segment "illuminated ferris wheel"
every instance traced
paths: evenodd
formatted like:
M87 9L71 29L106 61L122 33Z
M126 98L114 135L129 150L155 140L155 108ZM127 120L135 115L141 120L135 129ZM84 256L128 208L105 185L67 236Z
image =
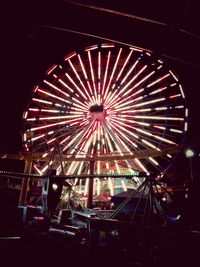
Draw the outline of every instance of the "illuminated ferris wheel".
M35 162L34 167L38 173L44 174L50 165L60 173L63 167L65 174L87 174L89 170L89 162L83 158L96 158L94 172L95 174L108 173L133 173L137 171L163 173L173 158L172 154L153 156L153 154L145 158L123 158L124 155L133 155L147 150L160 151L169 146L176 146L183 142L184 135L187 130L188 111L185 101L185 94L177 76L167 68L162 60L155 58L153 54L134 47L125 47L112 44L103 44L87 47L81 52L74 52L66 55L60 64L56 64L48 69L43 80L34 87L31 101L23 116L24 122L24 129L23 138L25 149L32 152L39 153L44 157L56 153L58 145L63 159L63 165L58 161L52 158L51 162ZM114 160L98 160L98 157L112 155ZM123 157L119 160L115 159L116 154ZM68 161L71 156L75 160ZM77 160L82 157L81 161Z

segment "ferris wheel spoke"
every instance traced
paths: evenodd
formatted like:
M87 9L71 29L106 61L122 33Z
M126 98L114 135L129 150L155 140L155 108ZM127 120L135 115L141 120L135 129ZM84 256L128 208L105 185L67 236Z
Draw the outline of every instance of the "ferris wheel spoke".
M150 172L146 169L148 168L145 168L145 167L140 160L136 158L137 159L134 159L140 170L144 171L144 172L148 173Z
M66 83L61 79L57 79L59 80L57 81L70 91L70 93L74 93L74 90Z
M163 91L167 89L167 87L161 87L163 88L159 88L151 92L146 93L145 95L141 97L141 96L137 98L134 98L134 102L135 102L144 98L145 97L146 99L149 95L151 98L151 96L159 93L159 94ZM133 99L133 95L135 97L137 95L141 94L144 90L146 88L143 88L139 90L133 94L128 97L130 98L132 97ZM180 96L182 95L180 94L177 94L169 96L169 98L181 97ZM147 85L146 89L148 87Z
M126 151L126 155L127 153L127 152L131 155L133 155L133 153L129 148L123 141L119 136L121 135L117 135L116 137L118 140L118 145L119 143L118 148L119 146L122 151ZM136 169L137 164L138 165L135 160L135 159L131 160L125 160L125 162L127 166L128 167L130 168L131 167L135 169ZM121 155L124 155L122 152ZM130 143L129 144L130 146Z
M42 130L46 130L47 128L51 128L59 125L68 124L68 121L63 121L55 123L45 125L41 124L41 126L30 128L30 131L34 132L35 131Z
M121 130L128 134L128 135L133 136L131 137L136 139L134 140L136 140L140 137L131 130L134 130L134 127L125 123L120 121L116 121L115 125L114 123L115 127L119 128L119 130Z
M75 103L74 101L73 106L75 106L75 107L71 107L71 108L80 112L82 111L82 112L86 112L87 111L87 108L82 106L82 105ZM73 99L73 98L72 98ZM76 107L76 108L75 108Z
M98 87L98 103L100 106L101 102L101 83L102 85L101 80L101 72L102 74L101 67L101 53L99 50L98 55L98 64L97 71L98 83L97 81Z
M161 151L161 149L156 145L149 141L147 141L147 140L142 138L141 140L144 144L148 145L146 146L154 149L158 151Z
M95 102L99 101L97 99L97 90L95 80L96 80L95 77L93 66L91 55L90 51L88 51L89 64L90 68L91 75L92 79L93 87L93 93L95 100Z
M148 88L153 86L158 83L162 81L171 75L169 74L171 73L168 73L163 76L155 80L149 84L148 83L146 87Z
M84 84L81 79L73 64L69 58L68 61L71 67L75 74L75 75L80 83L86 94L89 96L88 90L87 92L85 85L84 87Z
M65 75L68 79L74 86L80 94L86 101L87 99L87 97L86 96L76 83L74 81L68 73L66 71Z
M107 109L108 107L111 108L117 103L119 104L123 102L124 100L124 98L120 98L120 102L118 98L117 100L118 95L113 99L111 100L113 101L109 101L111 102L107 105ZM134 93L129 96L126 97L126 99L133 98L137 95L144 91L144 88L140 88L142 89L138 90Z
M108 121L108 125L110 126L110 130L111 129L114 136L115 142L119 152L120 152L121 155L124 155L123 151L124 152L129 152L131 155L132 153L127 145L126 145L118 134L117 135L115 130L109 122Z
M90 101L90 102L94 104L92 99L91 97L93 94L89 80L88 75L87 77L87 73L82 60L81 56L78 54L78 57L81 67L84 77L85 80L87 84L87 86L89 90L89 92L85 87L84 85L84 89Z
M129 139L128 133L127 135L123 133L122 129L118 129L118 127L117 123L113 122L112 123L115 128L115 129L118 133L118 134L122 136L125 141L126 139L126 142L130 145L132 146L130 147L134 147L137 148L138 147L136 143L132 141L130 137Z
M53 105L53 102L48 101L41 99L39 99L34 97L32 98L33 102L35 102L42 103L48 105Z
M139 85L142 83L154 74L155 73L154 71L149 74L138 83L130 89L128 91L129 93ZM142 92L143 90L144 92L144 88L140 89L138 90L140 91L137 91L133 94L130 96L132 97L137 94ZM117 97L119 97L123 92L126 88L124 88L118 93ZM145 68L142 68L141 72L147 67L145 66L144 66ZM124 96L127 94L122 95ZM138 75L140 74L139 72ZM110 104L112 104L111 102Z
M122 87L121 93L123 93L128 86L129 86L132 81L133 79L134 81L137 77L137 74L134 75L132 79L128 82L126 83L124 82L126 82L127 79L135 69L139 62L139 60L136 60L132 65L131 67L128 71L123 78L120 83L120 87L121 86L125 83L125 87ZM145 67L146 69L146 64L144 67L143 66L139 72Z
M119 86L121 87L119 93L117 95L117 99L120 95L120 97L124 97L125 95L125 93L124 92L129 85L143 72L146 67L145 65L138 73L134 75L132 79L127 83L126 84L125 82L128 76L130 75L130 74L135 68L139 61L138 59L136 62L135 60L135 62L131 68L123 79ZM113 98L112 92L110 98ZM124 82L125 84L125 86L123 86ZM115 99L111 100L114 101L114 100Z
M69 121L69 122L73 122L77 120L79 120L85 116L83 115L65 115L67 116L61 115L63 116L53 116L37 117L39 116L32 118L27 118L27 121L32 121L36 120L43 121L49 120L47 121L52 120L59 120L75 118L76 119L70 120Z
M150 77L156 73L157 72L153 71L151 72L142 79L131 88L131 90L135 89L136 88L140 86L138 85L140 85L150 78Z
M77 103L79 104L76 104L76 106L78 106L82 109L86 111L87 111L89 106L86 102L86 104L82 102L75 97L72 97L72 101L73 100ZM75 105L75 103L73 104Z
M120 101L118 98L117 105L118 106L120 106L121 103L122 107L124 105L126 105L126 101L129 99L135 97L133 96L129 96L125 98L120 98ZM116 108L116 102L111 103L113 102L109 103L108 102L107 108L111 108L112 107L115 105ZM135 100L134 99L130 102L134 102Z
M122 87L121 93L123 97L129 94L130 94L130 93L132 90L132 88L128 90L126 90L130 85L131 84L142 74L147 67L147 65L143 66L133 77L123 88Z
M110 61L111 51L108 52L108 53L106 66L103 80L102 91L102 97L104 100L104 93L106 92L104 92L106 84L108 72L109 63Z
M136 131L141 133L152 138L154 138L160 141L164 141L162 142L170 144L172 145L176 145L176 143L166 138L156 135L155 132L153 135L151 132L137 128L136 126L135 129Z
M164 97L160 98L147 101L142 102L137 104L133 104L132 107L132 108L139 107L148 106L156 103L165 101L167 99ZM127 105L131 104L132 101L129 102L127 102L127 104L126 103L120 106L117 106L115 109L115 110L120 111L126 110L126 109L130 107L128 106ZM140 98L133 100L135 101L140 100L144 97L140 97Z
M164 121L162 120L167 121L165 120L170 121L184 121L184 118L182 117L174 117L158 116L151 116L139 115L135 115L133 116L137 119L150 120L159 120Z
M163 141L165 143L172 144L170 145L174 144L172 145L176 144L176 143L166 138L160 137L162 136L157 135L153 132L152 134L152 132L141 129L134 126L132 128L136 130L134 131L141 133L143 135L148 136L152 138L154 138L160 141ZM147 142L146 144L153 148L157 149L158 148L150 143L152 142ZM118 122L114 123L116 130L117 128L117 123ZM145 144L145 139L141 139L142 140ZM111 121L112 121L112 119L110 119ZM117 121L115 120L113 120L113 121ZM129 122L130 124L130 121Z
M81 163L74 161L70 164L70 165L67 171L66 175L69 175L75 173L76 169L77 169L79 164Z
M73 148L72 147L73 144L73 147L76 147L84 137L87 133L93 122L92 120L87 126L86 129L81 130L79 133L75 135L74 133L74 136L63 149L64 152L67 148L69 148L68 153L70 153Z
M122 50L122 48L120 48L116 59L115 63L113 67L112 72L110 76L110 77L105 93L105 102L106 104L107 95L108 91L110 88L111 83L113 79L114 74L116 70L120 57Z
M116 81L117 82L120 78L125 69L126 65L127 66L129 59L130 61L130 57L131 57L134 50L130 50L130 51L125 61L124 61L122 66L117 76ZM114 85L116 85L115 83Z
M42 94L54 99L61 100L59 101L64 102L70 104L70 102L64 98L60 97L57 96L44 90L38 88L38 90L37 91Z
M48 81L47 80L43 80L43 82L49 86L54 89L58 92L62 94L66 97L68 98L70 95L67 93L63 91L59 88Z
M28 110L33 112L34 114L41 113L39 114L44 113L60 113L60 110L52 109L45 109L33 108L29 108Z

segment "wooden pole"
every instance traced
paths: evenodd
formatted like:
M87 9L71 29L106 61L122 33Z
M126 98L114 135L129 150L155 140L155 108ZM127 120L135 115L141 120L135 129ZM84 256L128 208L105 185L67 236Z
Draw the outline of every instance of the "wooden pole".
M87 208L92 208L93 194L93 181L94 177L90 177L89 180L88 187L88 191L87 204ZM94 175L94 165L95 161L90 161L90 175Z
M29 177L24 177L22 183L22 184L19 200L19 205L26 205L27 196L29 183L30 179ZM25 165L24 170L25 173L31 173L32 165L32 161L25 161Z

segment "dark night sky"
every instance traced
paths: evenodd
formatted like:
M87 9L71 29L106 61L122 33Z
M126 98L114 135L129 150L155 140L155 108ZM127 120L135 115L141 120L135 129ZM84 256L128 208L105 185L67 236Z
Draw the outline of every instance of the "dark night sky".
M200 132L199 121L199 101L200 55L199 51L200 45L200 38L195 35L200 34L200 20L197 10L197 1L134 1L110 1L81 1L85 4L97 5L133 15L142 16L166 23L166 27L118 15L93 10L73 5L62 0L46 1L34 1L9 1L6 7L3 20L4 29L3 46L1 50L1 66L3 66L1 73L1 96L0 119L1 123L0 142L0 152L16 152L22 149L21 135L22 123L22 114L30 98L32 88L42 77L48 67L62 59L64 55L70 52L98 42L103 40L62 31L45 28L44 25L48 25L81 31L131 44L155 51L178 75L184 87L190 112L189 131L186 140L199 154L200 148L199 136ZM181 155L175 167L183 173L189 171L185 157ZM195 157L195 175L198 175L197 167L200 158ZM178 30L179 28L192 32L195 36L189 35ZM170 57L180 59L178 60L170 59Z

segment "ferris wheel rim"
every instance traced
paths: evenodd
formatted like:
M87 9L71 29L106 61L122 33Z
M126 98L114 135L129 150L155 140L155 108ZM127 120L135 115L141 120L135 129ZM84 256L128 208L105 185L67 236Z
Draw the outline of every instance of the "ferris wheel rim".
M65 75L70 83L70 87L66 82L62 80L63 74L62 72L60 76L55 74L58 68L61 73L63 70L63 66L55 64L50 67L46 72L46 76L43 81L43 86L48 88L40 88L40 85L36 85L33 90L33 94L32 101L29 105L28 109L25 111L24 116L25 125L32 123L32 125L36 125L33 123L38 120L35 118L28 118L30 111L31 106L34 101L38 101L41 106L43 105L43 112L49 113L53 112L53 115L49 117L48 121L54 120L53 123L47 124L49 123L44 122L42 126L32 127L24 131L24 141L26 149L40 150L44 143L52 144L50 143L55 141L53 139L49 140L45 140L43 144L42 142L39 148L34 146L30 145L29 141L27 137L30 131L32 133L39 131L39 127L44 130L48 130L54 127L60 127L59 130L64 136L65 134L64 130L66 122L69 117L68 115L60 115L60 117L56 116L56 109L53 110L45 108L51 103L52 99L58 101L58 102L54 104L54 108L58 108L59 105L65 108L70 106L69 96L73 98L74 104L73 108L74 108L73 114L71 111L71 121L76 124L77 113L81 114L88 111L90 117L93 117L101 122L108 116L108 111L109 107L113 107L117 101L112 93L109 97L108 83L110 85L111 81L110 77L112 77L113 73L118 67L119 61L120 56L125 48L122 46L111 44L102 44L100 45L93 45L86 48L82 54L77 52L73 52L64 57L64 62L62 63L66 63L70 66L64 67L66 72ZM136 119L144 120L140 125L142 129L129 125L129 130L136 130L137 133L144 134L146 138L141 138L140 142L142 142L148 147L156 149L153 143L150 142L148 136L150 136L149 132L145 130L145 124L148 124L148 120L150 120L152 125L157 120L166 121L168 120L173 126L173 121L178 120L183 120L185 129L181 132L181 130L174 128L170 128L172 133L173 131L182 135L178 143L171 141L171 139L165 138L165 134L157 137L155 133L153 137L158 139L159 144L164 143L168 145L175 145L182 144L184 139L184 135L187 130L188 109L187 108L186 101L183 89L176 75L170 70L164 75L158 79L153 81L147 85L147 88L153 87L161 81L163 81L169 77L174 79L175 85L171 82L172 87L179 86L180 95L176 94L169 96L167 95L168 100L173 99L171 98L181 97L181 101L184 102L184 117L172 117L166 116L158 117L151 115L135 115ZM112 136L112 133L110 129L110 124L114 125L115 135L111 138L109 142L118 144L118 148L121 147L127 147L126 143L124 144L124 140L127 140L125 134L123 140L117 136L116 131L119 135L119 129L123 129L123 134L127 132L124 128L123 120L123 116L127 119L126 115L128 106L126 101L134 102L132 98L129 93L127 93L126 89L130 91L129 85L131 85L148 68L148 64L143 64L135 75L128 81L129 76L128 71L122 80L121 84L125 83L123 88L125 100L121 99L121 103L118 104L118 109L115 109L116 114L117 114L116 110L119 112L120 110L120 119L117 123L115 116L109 118L109 123L107 120L107 126L104 122L102 127L105 127L109 136ZM107 57L103 58L98 57L99 60L105 61L103 82L105 82L101 88L104 94L105 98L103 103L98 102L98 93L95 89L95 83L98 83L99 77L95 80L94 76L95 67L93 70L94 61L92 56L94 51L100 51L103 49L111 49L107 53ZM129 72L132 67L132 71L139 63L142 58L146 57L148 61L152 64L151 71L134 85L132 90L135 88L139 87L141 91L137 90L135 94L141 95L142 89L140 85L145 82L145 77L147 77L146 80L152 76L156 73L155 68L155 61L151 62L151 59L155 60L153 55L148 52L133 47L129 47L129 52L130 58L133 53L139 54L138 57L140 59L135 60L129 70ZM145 102L136 102L135 107L134 105L135 110L130 112L134 113L138 112L146 112L145 110L151 109L148 105L154 105L157 103L162 103L166 99L161 95L159 98L150 100ZM113 63L112 67L112 71L108 76L109 68L109 64L112 59L112 49L118 49L118 52L115 56L115 64ZM48 80L48 78L53 76L58 79L58 80L66 90L65 91L54 83ZM85 52L88 56L87 63L89 67L89 71L84 70L84 63L81 57ZM159 110L165 110L166 106L160 106L151 111L155 113ZM159 89L154 89L154 91L150 91L149 94L154 95L159 94ZM46 97L38 99L33 97L38 93ZM124 59L123 63L124 69L128 61L128 57L126 54L126 60ZM156 59L158 64L160 64L161 68L163 67L163 61L159 59ZM78 92L79 98L76 98L76 96L72 95L74 88L76 89L76 95ZM74 61L71 61L75 59L79 60L79 65L74 65ZM118 80L122 72L121 69L116 77L116 81ZM86 127L88 128L92 127L91 124L85 122ZM79 76L80 69L82 69L82 75L83 79ZM43 137L37 136L31 139L35 138L36 141ZM90 79L88 82L87 76L89 75L86 71L90 72ZM97 66L97 72L101 72L101 68ZM45 121L45 117L44 115L38 119L42 121L42 117ZM74 80L75 76L79 83L78 85ZM88 91L84 90L84 89L88 83ZM156 161L152 158L151 160L156 166ZM70 69L71 73L67 73L66 69ZM114 101L109 104L110 97ZM144 107L147 106L147 108L145 108L141 111L140 107ZM72 132L77 129L75 127L70 131ZM164 87L160 89L164 90L162 91L168 90ZM156 125L159 127L166 127L162 125ZM117 81L114 86L116 87L118 86ZM147 97L148 99L149 96L144 95L143 98ZM167 108L168 109L173 109L173 106ZM75 69L79 67L79 72ZM62 114L62 109L60 109L60 114ZM62 147L62 152L66 151ZM83 155L83 151L78 153ZM79 99L81 96L82 104ZM132 152L129 148L129 153L133 153ZM71 76L73 72L74 76L72 78ZM100 73L95 73L98 77L99 74ZM89 100L90 106L86 100ZM54 94L51 90L54 89ZM64 105L59 104L64 102ZM77 107L80 107L79 112ZM69 142L69 139L64 140ZM127 115L131 118L133 116ZM146 170L144 166L143 171ZM130 138L127 139L131 142ZM72 89L72 83L74 87ZM66 120L60 120L62 119L67 119ZM96 63L97 65L101 63ZM92 92L94 97L92 97ZM118 93L119 97L121 95ZM63 143L65 143L62 138ZM84 136L84 133L81 134ZM159 149L159 146L156 148ZM106 78L107 80L105 83Z

